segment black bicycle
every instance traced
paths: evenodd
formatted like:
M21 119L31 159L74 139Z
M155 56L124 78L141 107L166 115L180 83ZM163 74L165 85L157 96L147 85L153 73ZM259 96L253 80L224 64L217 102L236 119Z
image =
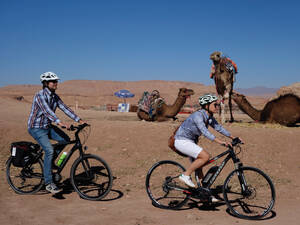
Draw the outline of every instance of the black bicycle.
M229 145L227 150L208 161L207 166L220 158L226 156L226 157L219 166L212 166L207 172L202 180L202 187L200 184L198 177L195 175L198 184L197 188L188 188L178 179L180 174L184 172L185 168L177 162L168 160L160 161L154 164L147 173L146 180L146 190L154 206L166 209L178 209L184 205L191 198L199 199L203 202L209 203L217 190L211 188L216 179L230 159L233 161L235 169L227 176L224 183L220 188L225 202L232 213L239 218L250 219L260 219L266 216L273 208L275 201L275 188L269 176L259 169L252 167L245 167L237 156L241 151L241 141L237 138L232 141L232 147Z
M87 146L83 147L83 145L87 139L90 133L90 125L84 124L77 126L71 126L70 130L75 131L75 139L66 144L73 144L73 146L62 163L53 174L54 183L59 183L62 178L61 173L64 168L75 151L79 150L79 157L74 162L71 168L70 177L71 184L76 192L83 198L89 200L99 200L103 198L108 194L112 187L113 177L110 169L107 163L99 156L91 154L86 154ZM44 186L43 169L43 150L38 147L36 150L31 151L28 157L28 161L21 167L14 166L13 159L11 155L6 163L6 175L8 183L15 192L19 194L32 194L38 192ZM54 149L60 145L54 144ZM82 136L83 141L79 140Z

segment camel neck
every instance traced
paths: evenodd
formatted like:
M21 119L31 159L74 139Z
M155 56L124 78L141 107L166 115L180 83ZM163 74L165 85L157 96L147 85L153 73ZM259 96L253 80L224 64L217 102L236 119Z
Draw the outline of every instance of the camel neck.
M186 97L180 96L179 95L172 106L178 106L182 107L184 105L186 101Z
M236 103L243 112L250 116L253 120L258 121L260 121L261 114L261 110L258 110L253 107L248 101L246 98L240 100L239 98L233 98Z
M186 97L178 96L174 103L172 105L168 105L164 104L162 106L162 110L165 111L165 114L172 117L173 116L177 115L186 101Z

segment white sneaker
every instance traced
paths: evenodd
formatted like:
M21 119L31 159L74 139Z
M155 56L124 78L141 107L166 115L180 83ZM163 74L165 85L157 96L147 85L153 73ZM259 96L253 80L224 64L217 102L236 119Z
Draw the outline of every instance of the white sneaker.
M63 190L59 188L53 183L49 183L51 184L46 185L46 190L54 194L55 194L62 191Z
M182 173L179 177L179 180L183 182L188 186L194 188L196 187L194 183L192 182L191 177L183 174Z
M222 200L215 198L217 197L211 196L211 202L214 203L220 202Z

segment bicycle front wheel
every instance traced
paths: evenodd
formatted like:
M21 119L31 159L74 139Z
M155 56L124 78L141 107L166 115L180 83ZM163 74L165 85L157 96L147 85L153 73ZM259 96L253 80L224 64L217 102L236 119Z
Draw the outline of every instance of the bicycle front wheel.
M76 192L83 198L89 200L99 200L103 198L108 194L111 189L113 179L111 171L108 165L104 160L97 156L88 154L82 157L78 158L72 165L70 179L71 177L71 182Z
M272 209L274 205L275 201L275 189L273 184L271 180L265 173L260 170L256 168L250 167L242 167L242 168L232 171L226 179L224 184L223 191L224 199L228 207L232 213L238 217L246 219L258 219L262 218L268 214Z
M26 165L28 166L22 167L15 167L12 162L12 158L10 157L7 162L6 165L6 175L7 181L10 186L16 193L21 194L33 194L39 191L42 187L44 183L43 180L43 163L41 159L39 159L37 163Z
M167 160L158 162L151 167L147 174L146 179L146 189L148 195L152 201L153 205L160 208L169 209L177 209L183 206L188 200L190 196L186 192L185 194L184 188L180 188L180 182L178 179L179 175L185 171L185 168L177 162Z

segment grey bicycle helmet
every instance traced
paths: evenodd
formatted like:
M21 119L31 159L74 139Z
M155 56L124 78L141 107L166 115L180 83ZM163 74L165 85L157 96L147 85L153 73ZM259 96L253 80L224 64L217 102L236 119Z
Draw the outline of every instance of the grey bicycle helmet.
M209 104L218 100L218 97L213 94L206 94L204 95L199 97L199 103L201 106L205 106L203 105Z
M46 72L40 75L40 80L41 82L45 81L58 80L59 80L59 78L55 73L51 72Z

